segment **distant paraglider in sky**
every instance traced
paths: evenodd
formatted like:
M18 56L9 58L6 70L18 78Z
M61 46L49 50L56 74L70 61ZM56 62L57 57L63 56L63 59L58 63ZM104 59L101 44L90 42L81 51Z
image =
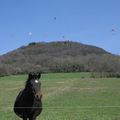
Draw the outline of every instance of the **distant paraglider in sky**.
M111 31L112 35L116 35L117 33L117 29L116 28L112 28Z
M58 18L54 17L54 21L55 20Z
M64 39L65 37L63 34L62 38Z
M116 32L116 29L112 28L111 31L112 32Z
M32 36L32 32L29 32L28 35L31 36Z
M30 41L31 39L33 34L31 33L33 32L29 32L28 34Z

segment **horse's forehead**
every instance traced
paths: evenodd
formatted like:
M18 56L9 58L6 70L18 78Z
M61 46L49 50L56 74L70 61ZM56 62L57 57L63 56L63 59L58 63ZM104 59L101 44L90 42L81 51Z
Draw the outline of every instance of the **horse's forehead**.
M34 82L36 83L39 83L39 80L37 79L36 78Z

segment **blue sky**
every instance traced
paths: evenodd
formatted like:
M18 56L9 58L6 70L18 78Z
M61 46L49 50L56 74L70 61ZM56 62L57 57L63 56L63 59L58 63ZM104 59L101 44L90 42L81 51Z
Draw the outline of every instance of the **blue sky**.
M120 0L0 0L0 54L3 54L7 52L15 49L21 46L26 45L31 42L51 41L64 40L78 41L85 44L89 44L101 47L106 50L115 54L120 54L120 12L119 14L120 8Z

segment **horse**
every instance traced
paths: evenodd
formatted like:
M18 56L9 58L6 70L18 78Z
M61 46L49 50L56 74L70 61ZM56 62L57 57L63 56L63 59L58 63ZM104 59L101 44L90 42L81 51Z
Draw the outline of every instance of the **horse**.
M28 76L28 78L25 85L25 88L22 90L20 92L16 98L14 105L14 110L15 114L24 120L28 120L26 119L32 120L36 120L37 116L42 112L42 101L41 84L40 80L39 80L41 76L41 73L37 74L33 73L29 73Z

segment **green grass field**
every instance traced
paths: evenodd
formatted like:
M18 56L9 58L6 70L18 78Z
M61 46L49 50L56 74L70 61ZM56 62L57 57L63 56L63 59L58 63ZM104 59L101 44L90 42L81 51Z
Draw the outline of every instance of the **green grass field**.
M42 83L43 99L42 98L43 104L43 110L42 114L38 117L38 120L120 120L120 79L114 78L91 78L89 77L89 73L56 73L54 74L43 74L41 79ZM11 76L1 77L0 80L0 120L20 120L14 113L12 108L14 103L14 101L18 93L24 86L24 84L27 78L27 75L19 75L17 76Z

